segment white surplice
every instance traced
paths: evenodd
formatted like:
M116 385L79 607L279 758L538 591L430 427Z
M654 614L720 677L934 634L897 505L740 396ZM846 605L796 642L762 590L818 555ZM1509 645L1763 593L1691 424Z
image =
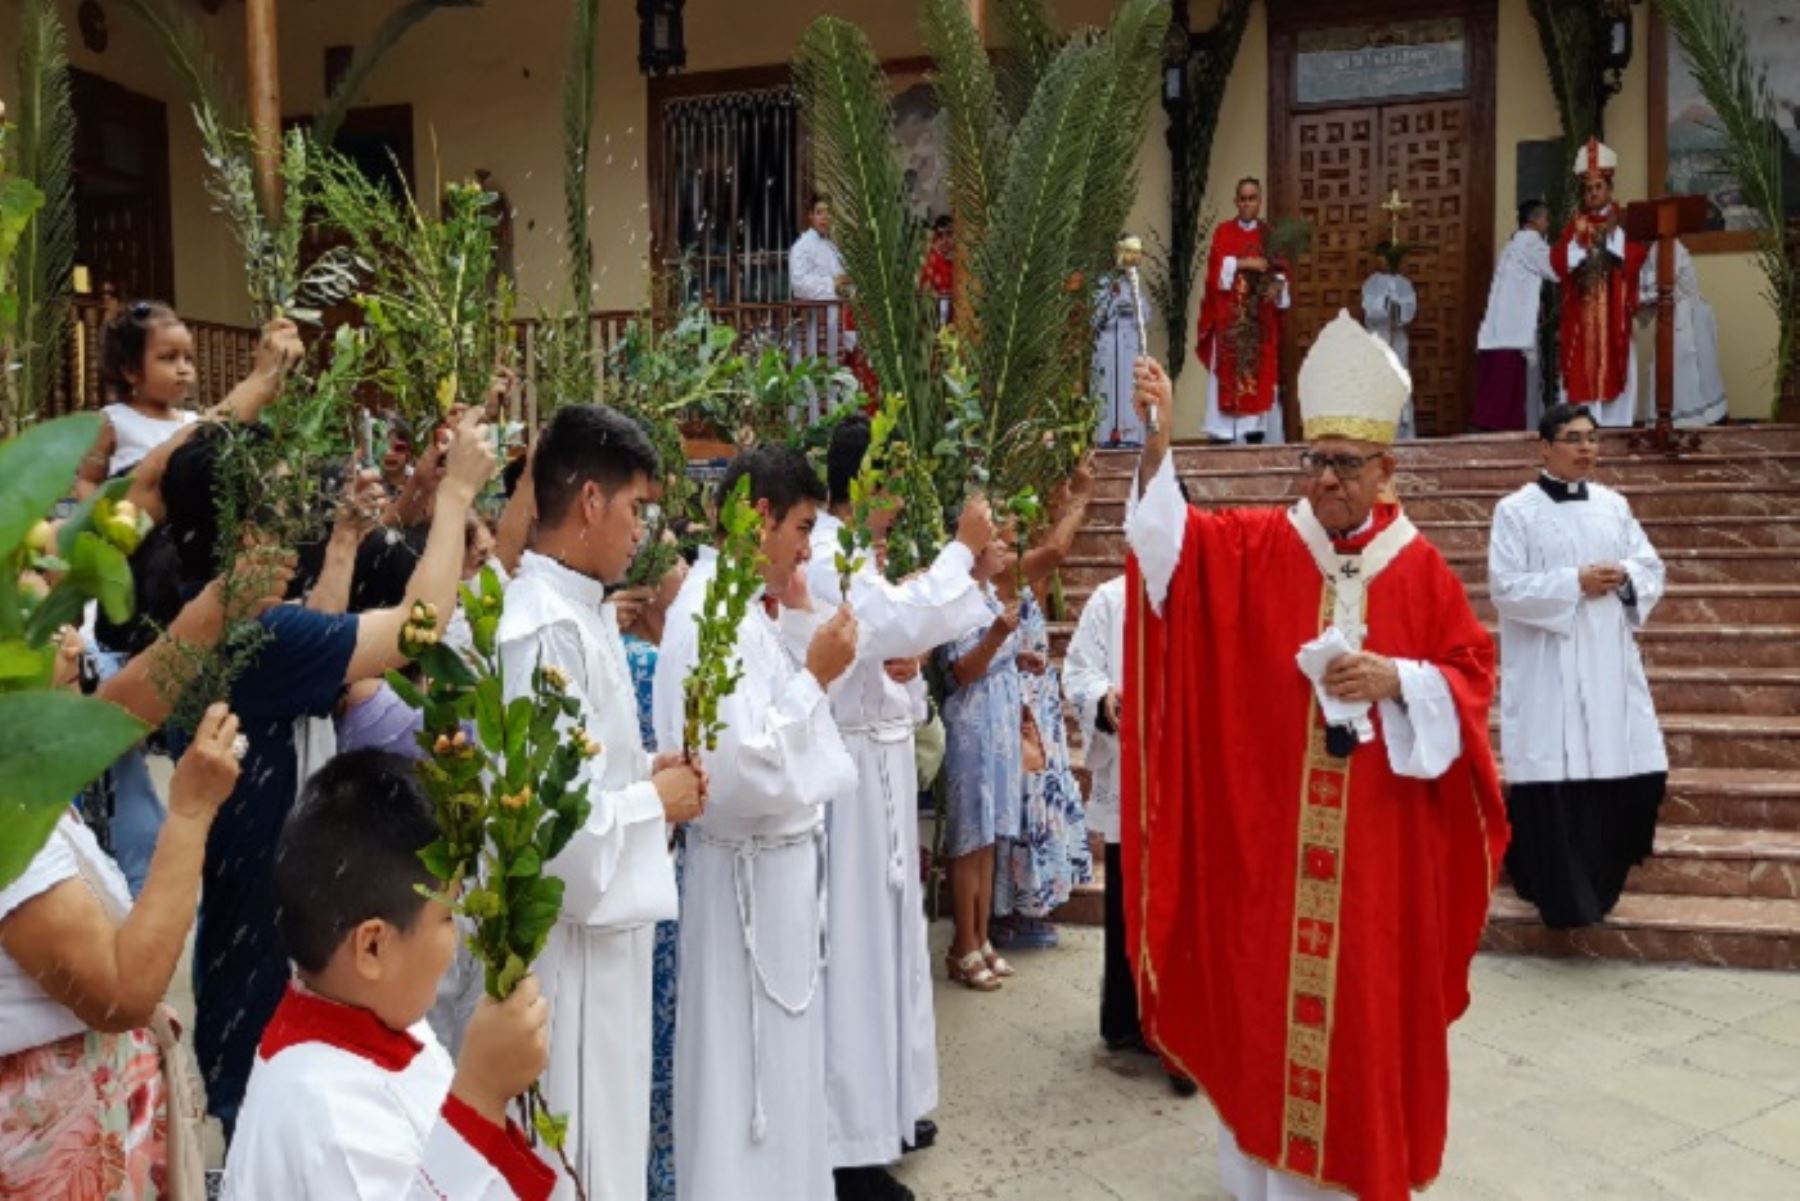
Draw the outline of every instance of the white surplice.
M1728 415L1727 399L1719 361L1717 320L1712 307L1702 295L1690 252L1678 239L1675 244L1675 301L1673 422L1680 428L1716 424ZM1657 294L1657 249L1653 247L1641 271L1640 285L1641 318L1654 326Z
M1535 356L1538 343L1538 319L1544 285L1559 283L1550 261L1551 245L1538 230L1527 228L1516 231L1501 252L1490 287L1484 319L1478 331L1477 350L1511 349L1524 351Z
M846 273L840 252L832 241L809 227L789 250L790 291L794 301L827 302L839 299L837 280Z
M739 628L735 650L743 674L734 692L719 703L718 749L701 753L711 779L706 813L688 827L680 938L682 981L678 1001L674 1081L674 1137L678 1194L682 1201L831 1201L835 1195L827 1139L824 1007L820 995L827 945L827 870L824 856L825 806L855 789L855 768L835 725L825 694L765 610L760 588ZM698 663L697 617L717 561L696 564L670 610L656 670L653 705L658 746L675 748L683 744L683 682Z
M1100 730L1097 724L1101 703L1114 688L1123 693L1125 673L1124 638L1126 603L1126 578L1118 575L1099 586L1089 597L1067 649L1063 672L1063 687L1078 720L1091 782L1086 812L1090 828L1100 833L1109 845L1121 841L1119 736Z
M1627 371L1624 388L1620 394L1612 399L1588 406L1594 413L1599 425L1609 427L1630 427L1635 421L1638 399L1638 368L1635 340L1627 338ZM1584 260L1589 252L1578 240L1571 240L1566 247L1566 268L1572 275ZM1623 228L1615 228L1608 239L1607 250L1623 263L1626 251L1626 236ZM1567 402L1567 384L1559 381L1559 392L1562 399Z
M651 1006L655 923L677 917L678 901L662 803L650 777L651 762L640 741L632 679L612 608L603 605L604 585L536 552L527 552L507 590L499 637L507 701L531 693L531 673L539 665L560 667L584 710L585 729L601 752L585 764L573 787L586 788L592 807L588 821L547 869L566 883L563 911L535 968L551 1006L551 1057L544 1083L548 1103L570 1119L568 1152L593 1201L642 1201L647 1185L652 1028ZM572 1186L563 1181L558 1196L572 1196Z
M919 656L992 620L970 571L975 557L959 542L949 544L926 573L900 585L889 584L868 560L852 581L850 603L859 625L857 659L829 691L832 711L857 773L855 791L832 799L828 817L831 953L825 984L830 1157L835 1168L887 1164L898 1158L902 1142L911 1143L915 1123L937 1105L937 1069L932 987L919 869L915 728L926 717L923 680L901 686L886 676L885 660ZM835 608L842 600L841 582L835 566L841 520L822 513L813 536L807 583L816 603Z
M1612 489L1589 482L1586 500L1557 501L1536 482L1503 499L1496 508L1489 550L1489 589L1500 618L1501 749L1508 784L1618 779L1667 770L1667 757L1635 636L1663 594L1665 568L1624 498ZM1586 598L1577 580L1580 567L1601 563L1621 563L1629 578L1632 604L1618 593Z
M1141 323L1137 314L1139 300L1128 277L1123 271L1107 274L1097 290L1094 303L1095 342L1092 369L1091 392L1098 408L1094 444L1102 446L1112 444L1143 445L1145 430L1133 402L1134 383L1133 372L1137 358L1146 353L1138 330L1147 329L1153 312L1147 297L1143 298Z
M1409 368L1409 343L1407 328L1417 314L1417 294L1413 282L1398 272L1378 271L1369 276L1362 289L1363 323L1370 333L1379 338L1392 349L1401 366ZM1411 440L1415 435L1413 402L1410 393L1398 426L1398 440Z
M225 1165L223 1198L228 1201L498 1201L515 1197L537 1201L549 1196L555 1175L532 1153L517 1130L504 1131L448 1097L454 1066L425 1021L404 1032L388 1029L371 1013L309 995L295 985L271 1021L252 1071Z

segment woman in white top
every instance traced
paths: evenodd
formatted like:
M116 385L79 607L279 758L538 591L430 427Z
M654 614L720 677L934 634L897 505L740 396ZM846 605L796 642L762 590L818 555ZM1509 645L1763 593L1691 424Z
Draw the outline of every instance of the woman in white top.
M105 481L130 470L159 445L198 418L186 407L196 379L193 336L171 307L158 302L137 301L116 311L103 331L99 379L110 401L103 410L107 421L77 480L77 496L83 499Z

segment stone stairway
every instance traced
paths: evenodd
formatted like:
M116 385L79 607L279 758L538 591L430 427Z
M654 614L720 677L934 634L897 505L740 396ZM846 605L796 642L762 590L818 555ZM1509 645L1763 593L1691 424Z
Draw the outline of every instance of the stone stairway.
M1633 873L1623 900L1605 925L1578 932L1549 932L1531 909L1503 886L1495 900L1485 942L1490 948L1554 955L1575 954L1800 969L1800 567L1800 425L1723 428L1704 435L1702 452L1677 461L1629 454L1624 433L1607 433L1598 480L1624 492L1668 567L1669 589L1639 638L1671 759L1670 788L1653 857ZM1486 590L1486 543L1492 508L1498 499L1535 476L1536 439L1496 434L1414 444L1399 449L1398 491L1410 517L1464 579L1479 616L1493 628L1494 612ZM1133 453L1102 452L1096 462L1096 499L1061 576L1068 620L1052 626L1059 655L1092 588L1123 569L1123 505L1137 460ZM1176 464L1195 503L1217 507L1283 503L1299 490L1294 447L1177 447ZM1082 890L1064 916L1077 921L1099 913L1094 890Z

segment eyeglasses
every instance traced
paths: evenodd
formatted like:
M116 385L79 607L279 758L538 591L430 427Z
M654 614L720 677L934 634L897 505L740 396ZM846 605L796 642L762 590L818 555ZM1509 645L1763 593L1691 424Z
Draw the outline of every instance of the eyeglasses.
M1307 451L1300 454L1299 461L1302 472L1314 476L1322 475L1328 468L1340 479L1357 477L1371 459L1365 456L1351 454L1331 455Z
M1568 446L1593 445L1598 446L1601 441L1600 433L1596 430L1584 433L1580 432L1573 432L1559 435L1552 440L1557 444Z

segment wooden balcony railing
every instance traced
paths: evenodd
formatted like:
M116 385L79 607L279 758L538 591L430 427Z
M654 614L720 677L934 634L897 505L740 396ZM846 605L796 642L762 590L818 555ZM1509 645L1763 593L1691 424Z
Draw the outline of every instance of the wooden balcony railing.
M735 328L742 338L786 345L793 359L822 357L836 363L844 359L843 306L830 303L786 302L708 306L716 319ZM254 328L184 319L195 340L197 379L191 406L202 411L219 403L251 369L260 334ZM54 398L52 416L100 406L107 402L99 382L99 364L106 309L99 301L79 300L75 306L71 351L63 380ZM539 321L521 320L515 323L521 375L526 380L518 416L535 423L536 401L529 383L536 352ZM634 311L599 311L592 316L597 346L604 353L623 340L628 324L640 315ZM653 315L653 322L670 319Z

